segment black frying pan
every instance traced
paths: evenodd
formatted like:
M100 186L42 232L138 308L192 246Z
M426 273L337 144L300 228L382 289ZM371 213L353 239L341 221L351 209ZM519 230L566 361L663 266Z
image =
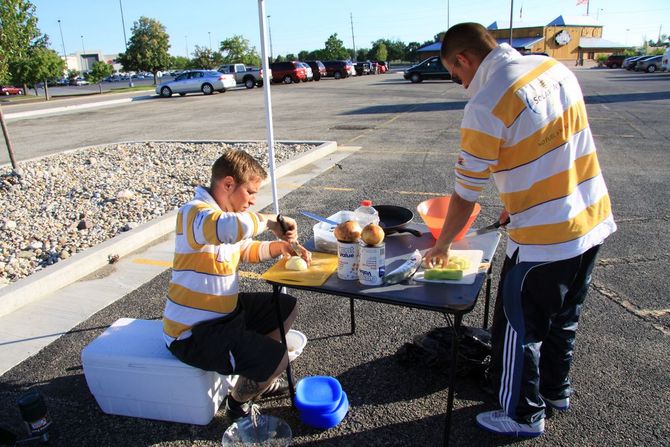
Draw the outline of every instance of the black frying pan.
M379 214L380 221L380 225L384 231L385 235L406 232L413 234L413 235L421 238L422 234L420 231L406 227L412 220L414 216L412 211L403 207L391 205L372 205Z

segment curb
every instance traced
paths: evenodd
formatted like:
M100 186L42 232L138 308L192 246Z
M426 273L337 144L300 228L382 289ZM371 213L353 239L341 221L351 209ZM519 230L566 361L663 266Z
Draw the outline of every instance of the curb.
M174 231L177 210L173 210L161 217L143 224L128 232L114 237L104 242L37 272L25 278L0 289L0 316L6 315L26 305L34 302L88 275L109 264L108 255L116 255L122 257L161 238ZM336 151L337 143L333 141L318 142L310 141L280 141L284 143L322 143L318 147L312 150L284 163L275 170L276 179L284 176ZM271 198L269 203L257 203L256 208L260 209L272 203ZM270 176L261 186L266 187L270 182ZM218 141L226 143L233 143L233 141Z
M4 114L7 121L30 117L40 116L52 114L56 114L65 112L76 111L112 105L115 105L133 102L133 98L122 98L124 99L119 99L81 104L65 106L60 106L51 108L20 112L8 113Z

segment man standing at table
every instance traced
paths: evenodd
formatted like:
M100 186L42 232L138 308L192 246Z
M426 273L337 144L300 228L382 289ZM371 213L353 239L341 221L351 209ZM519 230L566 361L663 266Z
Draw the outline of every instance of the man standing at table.
M521 436L537 436L543 434L546 405L563 412L569 408L571 391L569 376L579 315L589 286L598 249L605 239L616 230L607 189L599 165L581 90L575 77L569 69L554 59L542 56L523 56L506 44L499 45L483 26L472 22L452 26L444 36L440 58L456 83L462 83L470 97L461 126L461 151L455 167L456 185L441 236L424 259L428 267L446 263L451 242L466 222L481 191L492 176L505 209L500 218L503 223L509 216L507 253L498 290L492 330L492 373L502 410L479 413L476 421L482 428L496 433Z
M286 349L280 341L279 324L271 293L239 293L238 267L241 262L255 263L277 257L295 254L288 241L297 241L298 232L295 220L284 216L284 228L278 221L279 216L259 214L248 209L254 205L263 180L267 175L261 165L245 151L230 150L216 160L212 167L210 187L198 187L192 200L180 208L177 218L174 265L163 317L164 337L169 350L180 360L192 366L226 375L240 375L237 382L226 399L226 412L233 420L248 415L253 409L252 398L282 394L288 389L287 381L279 377L288 364ZM282 293L279 297L285 332L289 330L296 316L296 298ZM267 229L283 240L261 242L251 239ZM311 263L311 253L303 249L301 256Z

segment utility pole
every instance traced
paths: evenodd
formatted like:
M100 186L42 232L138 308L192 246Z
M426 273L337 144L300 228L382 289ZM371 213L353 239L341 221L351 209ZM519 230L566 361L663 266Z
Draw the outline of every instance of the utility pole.
M356 51L354 34L353 17L352 13L350 13L351 28L352 34L353 54L353 60L355 63L356 59Z
M447 31L450 27L450 9L449 0L447 0Z
M81 35L82 47L82 52L85 53L85 50L84 37L85 36Z
M514 10L513 5L513 0L511 0L510 11L510 28L509 45L512 46L513 46L513 14Z
M267 15L268 32L270 49L270 60L271 62L274 61L273 55L272 42L272 37L270 19L271 15Z
M212 51L212 47L211 36L211 32L208 31L209 39L209 47L211 53Z
M124 42L126 53L127 55L128 50L126 32L124 16L122 4L122 0L119 0L120 9L122 22L123 32ZM132 76L129 76L129 87L133 87Z
M662 23L659 27L659 31L658 36L657 45L660 45L661 39Z
M7 147L9 156L13 170L16 171L18 167L14 155L13 146L9 134L4 117L2 113L2 109L0 106L0 123Z
M185 39L186 55L187 59L189 58L189 54L188 41L188 37L189 36L185 35Z
M63 35L61 24L61 20L59 19L58 18L58 22L60 33L63 50L63 56L67 64L67 58Z

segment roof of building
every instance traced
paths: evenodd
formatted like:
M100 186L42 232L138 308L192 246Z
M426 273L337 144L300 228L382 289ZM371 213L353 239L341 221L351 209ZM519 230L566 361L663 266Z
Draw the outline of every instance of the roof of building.
M518 48L531 49L534 44L538 42L543 40L543 37L525 37L521 38L513 38L511 47ZM505 43L509 43L509 38L498 38L496 40L498 44Z
M431 44L429 44L417 50L419 52L439 52L441 48L441 42L438 41Z
M584 37L580 37L579 47L585 49L607 49L626 48L628 47L624 44L600 38Z

